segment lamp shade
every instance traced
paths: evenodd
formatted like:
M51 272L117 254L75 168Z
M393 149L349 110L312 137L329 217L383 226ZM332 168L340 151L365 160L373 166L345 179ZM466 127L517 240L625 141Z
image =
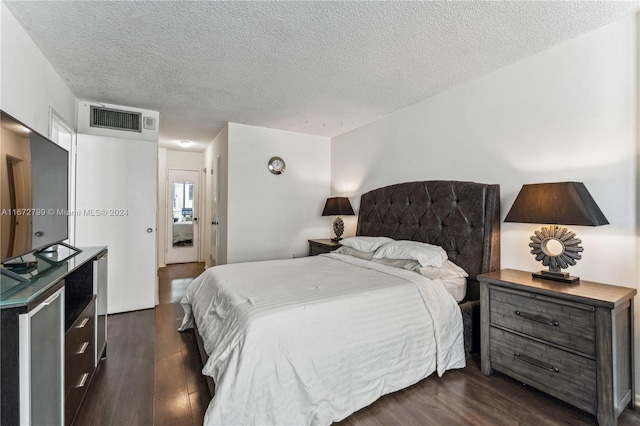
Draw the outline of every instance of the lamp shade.
M328 198L323 209L322 216L343 215L355 215L351 205L347 197L331 197L333 198Z
M595 226L610 224L582 182L562 182L560 183L548 183L523 185L504 221L507 222L572 225Z

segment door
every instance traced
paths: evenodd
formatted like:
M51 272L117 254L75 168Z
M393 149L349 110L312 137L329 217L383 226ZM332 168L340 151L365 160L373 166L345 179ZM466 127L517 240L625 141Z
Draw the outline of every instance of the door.
M219 234L218 230L219 222L218 206L219 208L220 190L220 179L221 157L219 154L216 159L215 177L214 188L215 193L214 196L212 220L212 232L211 241L214 246L212 264L213 266L218 265L219 257Z
M76 246L109 246L107 307L109 314L120 312L151 308L155 306L157 248L156 237L158 144L154 142L81 134L77 135L77 145Z
M198 208L200 204L198 197L200 172L193 170L182 170L168 169L167 200L167 235L165 264L193 262L197 262L199 258L198 254L199 246Z

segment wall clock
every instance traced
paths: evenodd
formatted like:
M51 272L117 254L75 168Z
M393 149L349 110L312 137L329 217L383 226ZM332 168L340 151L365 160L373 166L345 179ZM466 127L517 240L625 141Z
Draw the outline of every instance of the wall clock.
M270 159L268 163L268 167L270 172L277 175L281 174L285 171L286 165L283 159L279 157L275 156Z

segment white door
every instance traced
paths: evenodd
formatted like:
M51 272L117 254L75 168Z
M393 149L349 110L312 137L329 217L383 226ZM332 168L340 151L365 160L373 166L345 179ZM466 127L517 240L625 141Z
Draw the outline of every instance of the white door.
M108 314L155 307L157 247L156 238L158 145L154 142L109 137L77 134L76 246L108 246L109 251L108 272Z
M199 184L200 172L193 170L181 170L169 169L167 187L167 237L165 259L165 264L195 262L199 260L198 252L199 246L198 208L199 204Z
M215 178L214 187L215 189L213 206L212 225L212 243L214 246L214 253L212 261L212 265L218 265L219 259L219 234L218 230L219 222L219 217L218 210L220 195L220 178L221 158L219 154L216 159Z

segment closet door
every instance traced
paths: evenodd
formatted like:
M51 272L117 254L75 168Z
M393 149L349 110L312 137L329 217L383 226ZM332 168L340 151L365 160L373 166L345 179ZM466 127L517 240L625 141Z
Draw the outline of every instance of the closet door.
M156 142L78 134L77 145L76 246L109 246L108 276L108 314L155 307L157 247L156 239L158 146Z

